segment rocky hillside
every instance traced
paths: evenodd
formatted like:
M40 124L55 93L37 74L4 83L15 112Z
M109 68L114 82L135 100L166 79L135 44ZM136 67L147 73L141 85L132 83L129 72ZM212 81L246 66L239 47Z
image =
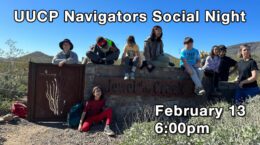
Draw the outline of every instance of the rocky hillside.
M31 53L18 58L19 61L30 61L40 63L51 63L53 57L45 54L41 52L37 51L32 53Z

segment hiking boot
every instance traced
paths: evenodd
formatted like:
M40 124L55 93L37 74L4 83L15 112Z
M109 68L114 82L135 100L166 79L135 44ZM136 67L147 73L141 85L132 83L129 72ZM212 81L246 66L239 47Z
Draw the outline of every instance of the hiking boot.
M195 90L195 94L201 96L205 95L206 91L205 90L200 88L196 88Z
M135 73L133 71L130 75L130 79L133 80L135 80Z
M109 125L106 125L104 129L104 133L108 135L109 136L114 136L115 135L114 131L111 130Z
M124 79L124 80L128 80L129 79L129 75L130 74L126 73Z

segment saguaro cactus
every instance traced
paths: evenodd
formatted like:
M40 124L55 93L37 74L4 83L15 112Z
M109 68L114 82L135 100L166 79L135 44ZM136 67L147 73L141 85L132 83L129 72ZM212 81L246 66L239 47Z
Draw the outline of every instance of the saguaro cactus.
M57 80L55 77L54 80L50 81L46 81L47 88L46 95L46 96L48 100L50 109L54 114L55 115L59 115L59 102L60 92L57 84Z

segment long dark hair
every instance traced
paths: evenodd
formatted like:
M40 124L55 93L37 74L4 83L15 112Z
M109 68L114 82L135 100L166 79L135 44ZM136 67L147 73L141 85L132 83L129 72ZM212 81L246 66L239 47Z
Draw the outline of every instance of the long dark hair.
M97 89L95 88L99 88L101 91L101 95L100 100L104 98L104 93L102 89L100 88L102 87L96 86L94 87L93 88L92 93L89 99L89 101L94 100L95 96L94 95L95 92L93 92Z
M135 39L133 35L130 35L127 39L127 44L131 44L132 45L136 44Z
M214 58L213 57L215 56L214 51L215 48L219 49L219 46L215 45L214 46L213 45L210 53L210 57Z
M150 35L150 39L153 41L157 40L155 41L161 41L162 35L163 37L163 33L162 31L161 36L158 38L156 38L155 31L155 29L161 29L161 32L162 30L161 26L157 25L153 27L152 30L152 31Z

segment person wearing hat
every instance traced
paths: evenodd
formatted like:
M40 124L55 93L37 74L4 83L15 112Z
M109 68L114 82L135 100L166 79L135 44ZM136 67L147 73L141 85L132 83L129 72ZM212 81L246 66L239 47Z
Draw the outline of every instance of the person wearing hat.
M235 72L235 71L237 68L237 61L236 61L233 59L227 56L226 55L227 49L225 45L219 45L220 51L220 56L219 73L219 80L222 81L228 81L229 77L230 74ZM234 67L234 69L230 71L231 66L232 67Z
M59 43L59 47L63 50L57 54L53 59L52 62L53 64L57 64L61 67L65 64L78 64L78 57L76 53L71 50L73 50L73 46L72 42L68 39L65 39Z
M193 39L190 37L186 37L184 41L184 47L181 51L180 56L181 54L180 61L180 66L186 71L187 71L195 85L195 93L198 95L203 95L206 93L203 87L202 82L203 75L203 71L204 70L200 69L201 65L200 60L200 55L198 50L194 48L193 47Z
M110 65L114 64L114 62L118 59L120 52L120 51L116 46L114 42L110 40L103 37L98 37L95 45L91 47L90 51L88 51L86 55L90 59L92 63L97 64L101 64Z

